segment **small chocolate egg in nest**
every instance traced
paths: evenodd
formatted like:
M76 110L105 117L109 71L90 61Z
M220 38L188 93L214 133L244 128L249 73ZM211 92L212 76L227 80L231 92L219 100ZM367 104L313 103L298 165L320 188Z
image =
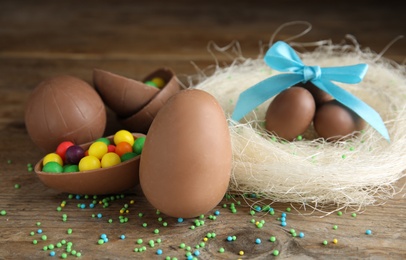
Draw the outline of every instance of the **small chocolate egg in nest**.
M378 204L392 197L399 191L395 186L396 181L405 176L406 162L406 96L400 93L406 93L406 78L405 67L385 59L368 49L363 50L354 43L337 45L331 44L317 46L314 50L298 54L304 64L324 67L345 66L362 63L368 64L368 69L362 81L356 84L339 83L339 86L360 99L378 112L382 118L390 137L390 143L373 128L368 123L361 133L331 142L317 136L312 123L302 139L292 141L282 140L268 132L265 128L266 111L275 96L258 106L238 122L231 119L237 101L241 93L262 81L280 73L272 69L265 63L263 58L249 59L233 54L234 46L230 45L226 55L235 55L235 60L230 67L216 67L216 71L210 76L205 75L194 85L189 87L204 90L215 96L223 108L228 118L233 150L233 164L229 191L242 194L259 193L263 199L269 199L274 202L300 203L317 210L326 205L335 205L339 208L353 207L361 210L364 206ZM193 79L199 78L199 75L193 75Z

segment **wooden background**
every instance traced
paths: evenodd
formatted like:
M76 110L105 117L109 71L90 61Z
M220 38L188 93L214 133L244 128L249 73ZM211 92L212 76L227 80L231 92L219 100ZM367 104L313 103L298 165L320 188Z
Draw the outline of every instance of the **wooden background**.
M93 68L100 68L138 80L160 67L171 67L185 84L188 76L215 63L207 47L211 40L221 47L238 40L244 57L256 58L260 53L260 46L268 43L273 33L283 24L294 21L306 21L313 26L311 31L295 41L306 42L330 39L337 44L344 40L347 34L353 35L362 47L379 53L395 38L406 33L404 8L390 1L263 1L109 1L105 0L71 1L1 1L0 2L0 209L8 213L0 218L0 259L45 259L51 250L43 251L43 245L56 244L63 239L74 243L73 248L82 254L83 259L163 258L167 256L185 260L185 249L178 248L181 242L194 248L209 233L216 232L216 237L208 240L205 247L200 249L200 259L271 259L273 250L278 249L280 259L354 259L358 258L377 259L404 259L406 255L406 209L404 192L381 206L371 206L358 213L357 217L352 217L350 209L341 216L334 214L323 217L304 210L288 212L288 225L282 228L277 218L292 205L274 204L275 216L258 213L253 216L242 198L225 200L215 209L221 212L215 221L205 218L205 225L191 230L194 218L178 224L176 219L160 215L169 225L164 228L155 211L147 202L138 188L125 193L125 197L110 202L110 207L104 208L99 204L94 208L78 209L78 203L90 204L91 199L69 199L68 195L45 187L32 172L27 170L27 164L34 164L44 155L31 141L24 127L24 105L30 93L40 81L54 75L67 74L81 78L91 83ZM399 39L384 53L385 57L402 64L405 60L405 39ZM307 28L303 25L285 28L276 35L276 40L286 40ZM109 113L106 135L122 128ZM128 223L119 223L120 208L129 203ZM304 238L294 238L288 233L291 228L304 233ZM102 233L108 235L110 241L103 245L96 244ZM264 228L258 229L250 220L265 221ZM239 201L236 214L230 213L229 205ZM151 248L147 241L159 238L163 241ZM54 250L57 258L61 258L66 246ZM220 63L231 62L227 56L216 55ZM68 202L61 212L56 210L62 201ZM235 234L237 241L227 243L226 238ZM146 251L141 253L132 251L146 245ZM273 243L267 240L274 235L278 240ZM164 250L161 256L156 255L157 248ZM372 235L365 235L366 229L372 229ZM262 244L255 244L255 238L261 238ZM102 219L91 216L102 212ZM62 214L67 214L67 222L62 221ZM43 233L49 238L45 241L40 239ZM140 246L136 242L138 238L144 239ZM224 253L218 253L220 247L226 248ZM127 235L124 241L118 237L123 234ZM39 240L36 246L31 242L35 239ZM152 233L158 227L160 234ZM242 256L238 255L241 250L246 253ZM69 227L74 231L67 235ZM329 245L321 245L325 239ZM143 218L137 215L144 212ZM332 242L336 237L338 244ZM42 228L42 234L36 232Z

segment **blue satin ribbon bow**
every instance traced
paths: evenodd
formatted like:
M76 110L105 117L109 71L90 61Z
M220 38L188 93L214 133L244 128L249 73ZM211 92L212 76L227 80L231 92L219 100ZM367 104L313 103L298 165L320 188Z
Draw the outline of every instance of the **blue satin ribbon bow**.
M270 98L284 90L298 83L311 81L315 86L329 94L361 117L384 137L388 141L390 141L388 132L379 114L368 105L358 98L347 91L332 83L332 81L353 84L358 83L362 80L366 73L368 68L368 64L358 64L349 66L331 67L308 66L304 65L294 50L286 42L278 41L268 50L264 58L265 63L270 67L278 71L291 73L279 74L268 78L260 82L241 93L239 97L231 118L236 121L238 121L255 108Z

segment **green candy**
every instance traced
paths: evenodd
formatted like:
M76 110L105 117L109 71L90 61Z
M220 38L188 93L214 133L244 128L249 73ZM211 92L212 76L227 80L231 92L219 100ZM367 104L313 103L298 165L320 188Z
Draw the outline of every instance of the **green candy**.
M131 159L139 155L140 154L138 154L134 152L130 152L123 154L121 157L121 162L123 162Z
M59 163L52 161L47 163L46 163L42 169L43 172L52 173L61 173L63 172L63 168Z
M140 137L136 139L133 145L133 151L138 154L141 154L143 149L146 138L147 137Z
M67 173L68 172L79 172L79 170L78 165L65 165L63 168L63 172Z

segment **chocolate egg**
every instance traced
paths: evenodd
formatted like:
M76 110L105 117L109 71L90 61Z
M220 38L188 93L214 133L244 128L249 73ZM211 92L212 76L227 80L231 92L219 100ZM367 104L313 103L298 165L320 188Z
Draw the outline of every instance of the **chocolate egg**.
M303 87L295 86L283 91L275 97L268 107L265 118L265 127L268 131L273 133L284 139L291 141L299 135L306 131L313 119L316 107L314 99L311 93Z
M63 75L50 78L43 81L34 89L29 98L25 110L25 124L29 135L34 143L46 152L54 151L59 144L64 141L71 141L75 143L85 143L96 139L102 136L104 132L106 124L106 112L104 104L102 100L93 87L86 82L78 78L67 75Z
M143 82L124 77L110 72L99 69L94 69L93 76L93 81L96 89L106 105L110 108L120 117L127 117L137 112L142 108L159 92L158 88L146 85Z
M341 138L348 136L357 131L364 129L365 125L365 121L356 114L351 110L346 107L336 100L332 100L325 103L318 108L315 115L314 122L314 126L315 130L319 136L331 141L335 141Z
M316 107L318 107L328 101L332 100L333 98L333 97L324 91L317 87L312 83L310 81L304 84L303 83L303 87L309 91L312 95L315 101L316 105Z
M139 184L139 171L140 155L138 155L111 167L75 172L52 173L43 171L43 167L44 157L34 166L34 170L41 182L48 187L62 192L85 195L104 195L121 193L134 187ZM87 150L94 142L94 141L79 145L83 150ZM145 135L138 133L132 133L135 139L145 137ZM106 137L110 142L114 142L114 135Z
M196 89L187 89L179 92L170 98L160 110L151 125L144 146L140 163L140 184L146 198L157 209L169 216L175 217L190 218L205 214L216 206L223 198L227 190L231 172L232 154L230 137L227 122L223 110L215 98L205 91Z
M118 120L125 128L131 131L136 132L147 134L150 126L156 115L161 108L169 98L180 91L181 87L176 76L170 69L164 68L156 71L147 76L145 80L147 80L156 77L163 79L166 83L163 87L152 99L152 100L140 110L134 114L130 116L125 118L119 117Z

